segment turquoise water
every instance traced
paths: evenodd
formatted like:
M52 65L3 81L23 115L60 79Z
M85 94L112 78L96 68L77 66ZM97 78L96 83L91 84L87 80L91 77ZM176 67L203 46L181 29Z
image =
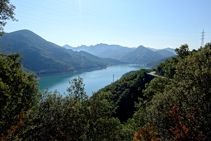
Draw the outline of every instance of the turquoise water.
M45 90L48 86L49 91L53 91L57 89L61 94L67 93L66 89L70 86L68 82L75 78L77 78L79 75L82 79L83 77L83 82L85 85L85 90L88 96L92 96L92 92L96 92L100 89L112 83L113 81L113 74L114 76L114 81L118 80L124 74L130 71L142 69L140 68L147 68L144 66L136 66L125 64L123 65L117 65L108 67L105 69L96 70L80 72L76 73L59 75L55 76L51 76L41 77L41 79L39 81L39 86L41 91Z

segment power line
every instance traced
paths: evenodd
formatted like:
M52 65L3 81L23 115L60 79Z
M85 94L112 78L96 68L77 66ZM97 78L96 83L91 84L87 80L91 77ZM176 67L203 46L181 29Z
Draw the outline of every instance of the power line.
M18 1L22 2L17 4L20 5L20 9L22 9L22 7L27 7L27 8L36 10L37 13L42 12L48 13L49 14L54 15L54 18L43 17L43 15L39 15L34 13L33 15L29 14L31 12L20 12L18 11L21 15L23 17L27 16L28 19L32 19L33 20L45 22L46 21L50 23L54 23L59 26L61 26L57 29L60 30L60 28L65 28L65 26L67 30L73 29L71 28L77 29L82 31L85 30L91 31L92 34L108 34L112 36L125 37L130 38L139 36L140 33L143 34L146 34L140 31L144 28L148 28L153 32L156 30L160 30L163 28L150 27L141 23L134 21L130 21L126 18L127 19L122 19L118 17L111 16L106 14L83 8L80 9L84 11L84 13L89 13L89 15L107 20L109 22L105 24L103 20L100 20L95 18L94 20L89 18L90 17L82 17L82 19L72 13L68 12L64 12L59 10L55 8L54 9L50 8L47 6L40 5L36 3L36 4L27 1L21 0ZM71 8L69 6L74 7L72 8L77 9L77 7L65 2L57 3L59 4L51 2L53 1L46 2L48 1L42 1L49 4L59 5L58 6L64 8L62 9L67 9ZM61 20L62 17L75 19L71 21ZM124 35L126 34L122 34L119 31L124 31L126 30L130 32L130 34ZM76 25L75 22L80 22L87 23L89 24ZM169 32L169 30L163 29L162 32ZM177 36L181 38L181 35L174 35L174 38L178 37ZM124 28L127 26L121 24L127 23L128 28ZM96 26L90 27L91 23ZM160 36L156 36L157 41L158 40ZM204 41L204 37L203 35L203 39ZM151 35L150 38L152 38ZM119 30L118 32L117 29Z
M168 29L152 27L149 27L148 23L147 25L142 23L136 22L132 22L126 19L122 19L118 17L111 16L106 14L97 12L86 8L81 8L85 13L89 13L89 15L92 15L96 17L96 16L101 18L103 19L107 19L104 17L110 18L110 20L108 21L117 22L118 26L114 27L117 28L119 28L122 23L128 23L125 25L132 25L132 27L137 26L135 27L142 28L147 28L155 31L156 30L162 30L162 32L166 32L166 31L170 32L170 30ZM18 0L21 2L28 5L24 7L29 7L29 5L32 5L36 7L47 9L54 12L60 13L62 12L54 9L51 9L46 7L35 4L32 3L27 1L22 0ZM75 6L65 2L60 2L66 4L64 5L59 4L52 2L44 1L42 2L49 3L59 6L58 5L64 9L69 9L69 6L73 7L75 9L79 8ZM103 26L109 26L107 25L106 25L102 22L99 20L90 20L89 18L85 17L82 18L84 19L90 22L90 21L100 23L105 25ZM68 13L63 13L63 15L67 15L72 17L77 18L77 17ZM128 30L124 28L126 27L124 26L123 26L121 27L125 29L123 30ZM113 23L109 23L113 26L114 26Z
M108 31L105 32L105 31L93 28L81 26L78 26L68 22L60 22L54 19L44 18L40 16L34 15L33 15L26 13L19 12L18 16L23 17L29 19L35 20L36 21L47 22L52 24L53 23L59 26L59 28L65 28L67 31L68 29L66 26L70 27L75 29L84 31L85 30L89 31L93 33L93 31L102 35L107 34L111 36L126 37L128 37L128 35L125 35L114 32ZM130 37L133 37L131 34Z
M202 33L201 37L202 35L201 42L201 47L205 46L204 45L204 38L205 40L204 35L205 37L204 33L205 35L204 29L201 33Z

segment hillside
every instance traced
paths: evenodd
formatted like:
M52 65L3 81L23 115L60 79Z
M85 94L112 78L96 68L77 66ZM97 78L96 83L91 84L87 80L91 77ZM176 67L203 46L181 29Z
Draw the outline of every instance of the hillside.
M133 51L134 50L136 49L134 48L123 47L119 48L111 48L104 51L97 55L104 58L108 58L119 59L122 58L120 57L128 53L129 52Z
M20 53L23 58L24 58L23 65L25 68L38 74L39 75L48 74L61 73L72 72L80 70L92 69L99 68L104 68L109 63L102 62L98 60L94 60L89 58L88 57L84 58L79 54L76 52L72 51L68 51L65 49L53 43L47 41L38 35L28 30L21 30L16 32L8 33L4 34L4 36L0 38L0 52L7 54L16 53Z
M147 74L149 71L150 70L141 69L140 70L132 72L129 72L125 74L117 81L109 85L108 85L100 90L95 94L93 95L108 93L110 98L109 101L115 105L112 106L117 107L115 114L114 114L111 116L117 117L121 122L125 122L129 119L127 118L132 118L133 114L135 110L135 103L133 102L138 102L138 98L144 98L142 91L145 87L145 84L151 81L152 78L147 75Z
M118 45L111 45L100 43L101 44L93 45L89 46L83 45L76 47L72 47L68 45L64 45L63 47L67 49L71 49L74 51L84 51L96 56L103 58L109 58L116 59L120 61L126 62L141 63L145 63L157 60L162 58L169 57L175 55L175 53L174 49L171 48L157 49L142 46L142 45L137 48L133 48L125 47Z
M152 68L152 69L156 68L156 66L164 62L168 59L169 61L172 57L176 57L176 55L168 57L167 57L154 61L147 63L146 66Z
M88 140L125 140L140 139L140 136L152 140L178 140L176 139L189 141L196 140L201 140L208 141L211 137L210 131L211 117L210 113L211 97L211 44L207 44L206 47L190 52L187 45L183 45L177 50L178 56L172 58L157 66L156 70L162 70L164 73L164 77L156 77L149 75L150 70L141 69L135 72L128 72L118 80L101 89L89 98L84 90L83 79L79 77L72 80L68 89L67 87L68 94L64 97L56 91L54 92L43 91L41 95L38 89L38 84L33 75L25 73L22 69L20 55L16 54L6 55L1 54L0 59L0 79L2 92L0 121L0 131L3 132L7 129L16 131L15 137L22 140L29 140L32 138L36 140L68 140L73 135L74 140L80 140L85 137ZM3 139L10 137L10 133L1 135ZM85 56L91 55L85 52L81 52ZM24 107L25 112L21 112ZM97 56L89 56L94 58Z
M146 63L152 61L154 61L165 57L153 51L142 46L140 46L134 50L133 51L126 54L122 56L119 60L127 62L140 63Z
M103 62L109 65L121 64L126 63L115 59L107 58L101 58L91 54L84 51L80 51L80 52L77 53L84 57L89 58L91 60L96 61Z
M173 55L176 55L175 49L171 48L167 47L169 48L165 48L165 50L167 50L175 54Z
M165 57L168 57L176 55L172 52L170 51L169 51L166 49L163 49L155 51L157 53Z

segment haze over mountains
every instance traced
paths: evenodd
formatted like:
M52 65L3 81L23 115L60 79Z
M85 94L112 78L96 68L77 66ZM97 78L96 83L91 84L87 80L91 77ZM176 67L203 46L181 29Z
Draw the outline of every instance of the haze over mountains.
M84 45L76 47L72 47L68 45L64 45L63 48L75 50L73 51L84 51L102 58L111 58L126 62L139 63L145 63L172 56L176 55L175 50L170 48L160 49L156 49L142 46L142 45L136 48L134 46L133 48L125 47L118 45L114 45L102 44L103 43L95 45L87 46Z
M21 30L10 33L5 33L4 36L0 37L0 52L7 54L16 53L20 53L24 59L23 63L23 67L38 74L39 75L60 73L77 72L75 71L94 69L104 68L109 65L124 63L146 63L167 57L175 55L172 51L173 49L170 48L159 50L142 46L131 48L125 47L118 45L99 44L90 46L83 45L76 48L66 45L62 47L54 43L47 41L38 35L28 30Z

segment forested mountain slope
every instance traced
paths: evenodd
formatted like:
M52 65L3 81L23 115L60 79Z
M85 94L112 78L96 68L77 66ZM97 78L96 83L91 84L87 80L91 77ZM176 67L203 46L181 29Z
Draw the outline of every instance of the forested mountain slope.
M22 71L20 54L4 55L0 52L0 87L2 91L0 106L1 108L0 121L0 139L15 139L28 140L32 139L37 140L69 140L89 140L93 141L98 140L154 140L158 141L163 140L175 140L196 141L201 140L205 141L210 140L211 136L211 116L209 113L211 109L211 44L206 44L206 46L196 51L189 51L188 46L184 44L176 50L178 56L172 58L157 66L157 73L161 70L164 74L165 78L154 78L147 74L150 70L140 70L133 73L128 73L120 79L96 92L90 98L86 95L82 78L76 78L72 80L66 96L62 97L57 91L53 92L38 92L38 84L32 74L28 74Z
M146 63L152 61L154 61L165 57L161 55L157 53L156 53L153 51L142 46L140 46L134 50L133 51L126 54L122 56L121 57L119 60L127 62L140 63Z
M74 48L69 46L70 45L64 45L63 47L68 49L68 48L73 50L76 51L84 51L99 57L104 58L108 58L117 59L121 61L120 58L124 55L136 49L137 48L122 47L124 46L116 45L110 45L101 43L99 44L88 46L82 45Z
M136 63L145 63L157 60L163 58L175 55L174 49L169 48L161 49L155 49L147 47L142 46L142 45L137 48L133 47L134 48L125 47L118 45L113 45L103 44L102 43L98 44L89 46L83 45L76 47L72 47L68 45L64 45L63 47L69 49L71 49L75 51L84 51L96 56L103 58L109 58L116 59L120 61Z
M30 70L38 74L38 75L43 74L50 74L57 73L72 72L80 70L82 70L100 68L105 68L108 63L97 60L91 59L90 58L81 56L79 53L72 51L67 51L66 49L62 48L55 44L47 41L41 37L34 33L28 30L21 30L15 32L9 33L5 33L3 37L0 37L0 52L7 54L16 53L20 53L23 58L24 58L23 65L26 69Z

